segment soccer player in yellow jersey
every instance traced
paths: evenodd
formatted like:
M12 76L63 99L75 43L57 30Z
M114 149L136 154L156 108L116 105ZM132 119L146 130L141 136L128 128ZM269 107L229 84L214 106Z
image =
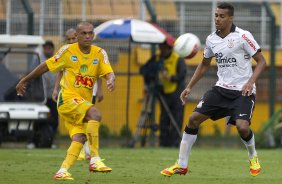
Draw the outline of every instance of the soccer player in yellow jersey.
M78 43L69 44L62 47L54 56L38 66L30 73L19 81L16 87L17 93L18 95L23 96L25 92L27 82L39 76L48 71L55 72L63 70L63 76L60 84L61 88L57 102L59 115L64 119L65 125L69 132L72 141L65 158L58 172L55 174L54 179L59 180L73 180L72 176L68 171L74 163L75 163L84 143L88 140L91 156L89 168L90 172L110 172L112 169L108 167L104 164L99 156L98 150L99 146L98 134L99 124L101 120L101 114L97 108L91 103L93 86L96 80L100 77L106 78L106 84L109 91L112 92L115 87L115 76L108 60L107 53L102 49L92 44L94 36L93 25L87 22L80 22L77 26L76 31Z
M98 78L96 83L94 84L93 89L92 103L94 104L96 101L96 95L97 97L98 102L101 102L103 99L102 82L103 81L99 78ZM52 96L53 101L55 101L56 103L58 96L60 87L60 82L63 75L63 71L61 71L57 73L56 79ZM65 34L65 42L68 44L76 43L77 41L76 29L71 28L67 30ZM91 158L90 150L88 146L88 141L86 141L78 157L78 160L90 160ZM61 121L63 121L62 118Z

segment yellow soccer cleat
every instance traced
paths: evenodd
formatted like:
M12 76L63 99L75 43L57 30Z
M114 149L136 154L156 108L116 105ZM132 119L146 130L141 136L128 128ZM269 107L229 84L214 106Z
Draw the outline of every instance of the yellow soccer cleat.
M110 167L106 166L103 162L104 159L100 160L102 159L99 159L97 160L93 163L89 165L89 171L92 172L111 172L112 170Z
M70 173L66 171L62 172L57 172L54 176L53 178L56 180L74 180L74 179Z
M175 174L184 175L188 172L188 168L181 168L177 162L172 166L170 167L165 169L160 172L162 175L170 177Z
M261 169L261 167L259 163L258 158L259 157L255 156L251 159L249 159L250 165L250 173L252 176L256 176L260 173Z

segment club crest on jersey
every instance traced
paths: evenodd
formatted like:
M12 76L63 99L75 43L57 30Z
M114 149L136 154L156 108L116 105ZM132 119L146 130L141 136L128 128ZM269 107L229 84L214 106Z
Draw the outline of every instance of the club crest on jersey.
M71 60L74 62L77 62L78 60L77 56L71 56Z
M234 47L234 40L232 38L229 40L228 41L227 47L230 48Z
M97 58L93 60L92 64L94 65L98 64L98 60L99 61Z
M95 78L91 76L86 75L84 76L80 74L76 74L75 77L74 87L78 88L80 87L84 87L90 89L92 89L94 85Z
M80 72L82 73L86 73L88 70L88 66L86 65L81 65L80 68Z

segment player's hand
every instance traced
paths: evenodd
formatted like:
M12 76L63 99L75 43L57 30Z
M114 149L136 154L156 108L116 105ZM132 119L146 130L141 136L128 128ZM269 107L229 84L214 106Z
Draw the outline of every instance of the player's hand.
M16 87L17 95L19 96L23 96L26 90L26 83L21 80L17 85Z
M253 83L249 82L247 82L242 88L242 95L244 96L248 96L252 95L253 87Z
M52 100L55 102L57 102L58 94L58 90L54 89L52 95Z
M182 92L180 96L181 102L182 100L182 105L186 105L185 104L187 101L187 99L190 93L191 93L191 89L189 88L185 88Z
M108 79L106 82L107 87L110 92L112 92L115 88L115 79Z

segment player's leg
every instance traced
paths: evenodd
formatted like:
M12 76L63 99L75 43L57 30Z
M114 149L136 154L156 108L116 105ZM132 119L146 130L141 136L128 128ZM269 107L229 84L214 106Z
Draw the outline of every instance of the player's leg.
M254 95L250 95L252 96L243 96L238 99L234 102L235 103L237 108L235 110L236 127L240 136L242 141L246 147L248 151L248 153L250 164L250 173L252 176L256 176L260 173L261 169L260 165L258 161L257 153L255 147L255 140L254 135L250 128L250 124L253 110L254 110L255 103L255 99Z
M167 176L171 176L174 174L186 174L188 171L188 160L191 150L191 149L197 138L198 130L201 123L210 118L212 119L216 119L220 118L222 114L217 115L218 112L221 112L222 109L221 104L224 105L224 100L217 90L213 88L205 93L203 98L198 104L191 116L190 116L188 124L185 129L182 138L180 145L179 156L179 158L175 165L172 166L161 171L161 174Z
M189 119L188 125L186 127L184 131L180 145L179 156L178 161L172 166L161 171L161 174L165 176L171 176L175 174L186 174L188 171L188 160L191 150L191 149L197 138L198 128L199 130L199 125L207 119L210 117L197 112L193 112Z
M104 164L102 159L100 158L99 153L99 129L101 118L101 114L96 107L92 106L87 110L84 120L88 122L87 124L86 133L89 147L91 155L91 157L89 169L92 172L108 172L112 171L112 169Z
M72 140L71 144L68 149L67 152L66 156L60 168L56 174L55 173L54 179L59 180L73 180L73 178L69 172L68 171L76 161L83 146L86 140L86 137L84 133L74 133L72 136ZM76 127L71 130L74 132L79 132L81 131L76 131ZM83 128L79 129L83 131Z
M236 126L239 133L241 137L242 142L243 142L247 149L250 163L250 173L252 176L256 176L260 173L261 169L258 159L257 153L255 147L255 140L254 135L250 128L249 127L249 122L245 120L238 119L237 121L236 119Z
M69 172L68 171L71 167L76 161L81 150L86 140L85 129L83 124L82 121L85 115L85 114L81 113L81 109L86 108L90 108L88 107L92 105L86 105L89 103L85 103L84 99L80 97L76 97L76 98L71 97L69 98L64 98L64 100L59 100L58 105L58 111L59 115L64 121L65 127L69 132L69 134L72 140L71 145L70 145L66 155L65 159L62 164L61 167L54 177L54 179L59 180L73 180L73 178ZM63 99L62 94L61 92L59 98L59 99Z

